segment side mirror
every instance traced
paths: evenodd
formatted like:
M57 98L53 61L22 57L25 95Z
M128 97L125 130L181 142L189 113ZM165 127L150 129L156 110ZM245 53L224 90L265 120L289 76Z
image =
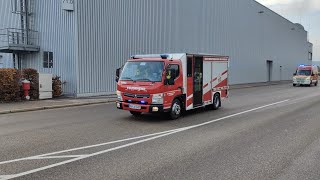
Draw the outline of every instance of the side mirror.
M116 82L118 82L120 78L121 70L121 68L118 68L116 71Z
M298 73L293 73L293 76L296 76L297 74Z

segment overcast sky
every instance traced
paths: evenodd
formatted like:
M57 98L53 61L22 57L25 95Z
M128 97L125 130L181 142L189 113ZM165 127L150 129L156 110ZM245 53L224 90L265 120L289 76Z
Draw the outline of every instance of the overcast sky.
M287 18L295 23L301 23L309 33L309 39L314 45L313 52L314 50L314 60L320 61L320 0L256 0L265 5L283 16Z

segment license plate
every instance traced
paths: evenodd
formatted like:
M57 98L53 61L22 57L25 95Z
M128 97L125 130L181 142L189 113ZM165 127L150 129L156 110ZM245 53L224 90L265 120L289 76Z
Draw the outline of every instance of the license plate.
M141 106L129 104L129 108L134 109L140 110L141 108Z

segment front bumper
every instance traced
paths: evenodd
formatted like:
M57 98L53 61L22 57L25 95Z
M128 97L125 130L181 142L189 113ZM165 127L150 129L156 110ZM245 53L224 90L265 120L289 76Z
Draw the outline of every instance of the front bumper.
M130 111L140 112L145 113L155 113L168 112L169 110L164 109L164 106L162 105L147 105L137 104L133 104L131 105L136 105L141 107L141 109L132 109L129 107L130 103L124 102L118 102L120 101L116 102L117 108L120 109Z
M293 84L300 85L307 85L311 84L311 80L293 80Z

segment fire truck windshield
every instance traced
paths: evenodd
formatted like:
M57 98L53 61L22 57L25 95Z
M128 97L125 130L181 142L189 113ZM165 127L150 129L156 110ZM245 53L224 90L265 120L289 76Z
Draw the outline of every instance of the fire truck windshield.
M120 79L121 80L133 81L160 82L162 81L162 75L164 68L164 62L160 62L139 61L135 62L127 62L122 71Z
M297 75L302 76L311 76L311 70L298 70L297 73Z

